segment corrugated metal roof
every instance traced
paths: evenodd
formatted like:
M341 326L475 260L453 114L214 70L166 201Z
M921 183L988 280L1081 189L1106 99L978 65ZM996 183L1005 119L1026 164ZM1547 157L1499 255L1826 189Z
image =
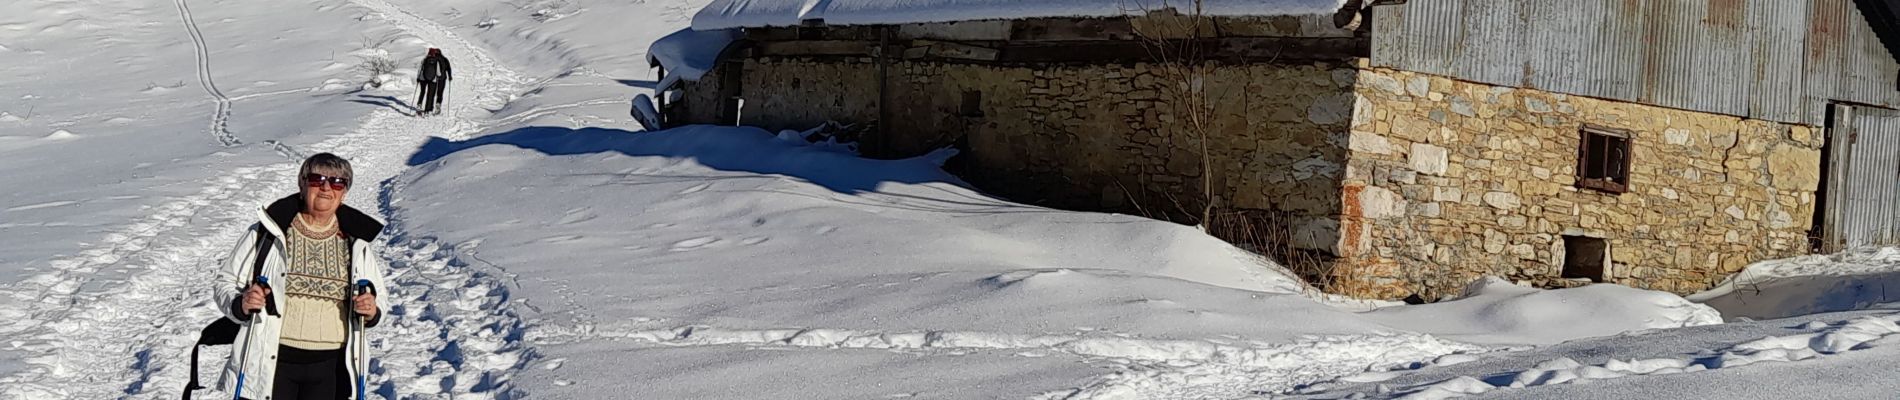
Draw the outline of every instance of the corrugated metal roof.
M1816 124L1822 119L1829 99L1900 107L1895 81L1900 68L1851 0L1629 0L1580 2L1565 0L1436 0L1375 7L1372 64L1493 84L1530 88L1777 121Z

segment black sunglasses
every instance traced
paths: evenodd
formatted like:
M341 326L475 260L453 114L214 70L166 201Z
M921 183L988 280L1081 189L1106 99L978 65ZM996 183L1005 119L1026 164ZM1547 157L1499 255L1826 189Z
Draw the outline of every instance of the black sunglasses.
M350 178L338 177L332 177L314 173L309 173L304 178L305 184L310 187L318 187L327 183L332 190L343 190L349 187L351 182Z

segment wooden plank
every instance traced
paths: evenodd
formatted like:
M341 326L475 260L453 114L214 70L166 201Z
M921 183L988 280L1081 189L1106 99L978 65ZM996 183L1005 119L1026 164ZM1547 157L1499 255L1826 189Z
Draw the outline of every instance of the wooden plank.
M996 41L1009 40L1014 20L993 20L991 21L973 21L938 23L904 24L896 27L896 39L927 39L957 41Z
M1219 60L1248 61L1270 61L1278 59L1307 61L1316 60L1338 60L1369 57L1370 53L1368 40L1364 38L1226 38L1214 40L1215 44L1209 58Z
M1061 41L1084 40L1133 40L1137 38L1132 24L1125 18L1094 18L1080 19L1058 18L1041 18L1014 21L1010 28L1009 39L1015 41Z
M1212 61L1235 62L1300 62L1342 60L1364 57L1369 54L1368 42L1362 38L1226 38L1202 40L1201 47L1208 49L1207 58ZM1087 62L1152 62L1156 51L1140 42L1130 41L1075 41L1005 46L998 60L1004 62L1053 62L1064 63Z
M748 40L765 42L776 41L789 41L798 39L798 32L796 28L788 27L770 27L766 28L746 28L743 30L744 38Z
M981 61L994 61L998 59L1000 53L998 49L948 42L940 42L919 40L914 42L918 45L928 45L929 49L927 56L942 58Z
M902 58L909 60L915 60L927 58L930 56L931 48L927 46L914 47L906 48L902 54Z
M756 54L762 56L872 56L877 46L877 42L860 41L810 40L812 41L792 41L760 42Z
M1140 41L1083 40L1073 41L1014 42L994 46L921 40L894 43L893 51L900 51L904 59L940 59L964 61L1016 63L1082 63L1153 62L1154 50ZM1200 43L1210 61L1233 62L1290 62L1333 61L1367 57L1370 51L1368 38L1256 38L1239 38L1202 39ZM871 41L808 40L806 41L760 42L751 56L781 56L796 57L847 56L858 57L875 55L878 44Z

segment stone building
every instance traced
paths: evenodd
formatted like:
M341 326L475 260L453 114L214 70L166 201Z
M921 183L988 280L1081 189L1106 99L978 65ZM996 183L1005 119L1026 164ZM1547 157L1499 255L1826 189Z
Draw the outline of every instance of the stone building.
M1208 204L1218 208L1210 229L1283 260L1299 259L1299 270L1333 292L1375 298L1440 298L1482 274L1550 287L1602 281L1683 293L1706 289L1753 261L1899 239L1900 123L1891 11L1882 0L1652 0L1580 3L1566 0L1263 1L1207 0L1199 13L1114 0L1068 0L997 8L994 1L941 0L911 10L873 0L834 0L812 8L794 2L718 0L697 14L693 30L731 32L707 65L665 67L696 70L662 85L667 123L735 123L775 129L807 128L831 121L860 124L867 155L906 158L951 145L964 151L950 168L986 192L1053 207L1120 211L1199 223Z

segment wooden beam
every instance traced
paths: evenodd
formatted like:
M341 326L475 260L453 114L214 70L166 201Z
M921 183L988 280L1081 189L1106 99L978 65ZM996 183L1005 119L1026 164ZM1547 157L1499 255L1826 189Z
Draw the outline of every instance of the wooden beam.
M1057 18L1015 20L1010 29L1009 39L1013 41L1061 41L1084 40L1137 40L1133 26L1127 18L1095 18L1079 19Z
M981 61L994 61L998 59L1000 51L993 48L947 42L940 42L924 40L912 41L914 47L906 51L904 56L908 59L925 58L938 58ZM912 57L916 50L921 48L925 50L917 57Z
M974 41L1001 41L1010 39L1011 27L1015 21L1011 20L987 20L985 21L972 21L937 23L904 24L895 26L897 30L892 38L901 40L914 39L941 40L965 42Z
M848 41L816 40L814 41L791 41L763 42L759 43L757 55L764 56L872 56L877 46L877 42L863 41Z
M790 41L798 39L798 32L795 28L789 27L768 27L764 28L744 28L743 33L744 39L761 42Z
M1254 62L1301 62L1339 60L1367 57L1369 53L1369 42L1362 38L1224 38L1220 39L1204 39L1200 45L1206 50L1205 57L1211 61L1239 63ZM1154 62L1155 49L1136 41L1075 41L1009 45L1004 47L998 61L1013 63L1143 62Z
M989 45L918 40L907 42L893 41L893 52L908 60L937 59L960 61L1014 63L1114 63L1155 61L1154 49L1140 41L1079 40L1075 41L1011 42ZM1292 38L1245 37L1235 38L1202 39L1199 43L1209 61L1236 63L1337 61L1370 56L1369 41L1365 38ZM807 40L807 41L760 42L752 56L807 57L845 56L850 57L867 57L875 54L879 43L873 41Z

